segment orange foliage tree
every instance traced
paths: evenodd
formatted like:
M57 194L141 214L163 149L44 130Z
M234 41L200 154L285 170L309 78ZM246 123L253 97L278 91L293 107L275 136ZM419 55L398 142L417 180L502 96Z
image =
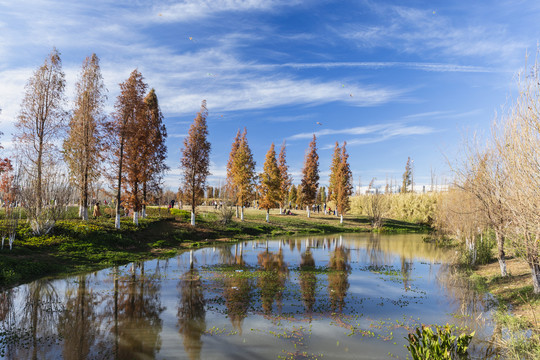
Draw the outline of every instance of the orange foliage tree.
M233 143L230 159L232 159L231 164L228 181L236 194L237 204L241 206L241 220L244 221L244 216L243 207L245 203L251 199L257 179L255 172L255 163L247 141L247 131L245 128L240 138L237 146Z
M68 137L64 141L63 145L64 153L64 158L68 166L72 182L76 185L79 191L80 201L79 216L84 220L88 220L88 193L91 182L99 178L99 166L103 158L104 143L101 138L105 119L103 108L105 97L104 93L105 89L99 65L99 58L93 54L86 58L83 64L79 79L76 85L76 92L75 107L69 123Z
M138 146L142 143L143 131L140 127L145 114L144 96L147 86L144 82L142 74L135 69L126 81L120 84L120 94L117 98L112 121L108 123L108 131L110 135L113 161L113 165L117 172L116 183L116 217L115 224L116 228L120 229L120 208L122 200L121 196L122 187L129 189L127 202L134 210L134 221L137 222L137 213L141 205L138 195L140 185L138 175L140 168L138 161ZM123 173L125 169L127 174Z
M289 200L289 190L292 184L292 179L288 171L288 166L286 162L286 145L285 140L282 144L278 158L278 166L280 173L281 180L280 187L280 197L279 202L280 210L280 214L282 213L282 209L287 206L286 205Z
M184 197L191 205L191 225L195 226L195 213L197 205L204 196L204 191L206 184L206 180L210 172L209 170L211 145L207 139L208 135L208 130L206 121L208 114L205 100L202 100L201 108L189 130L188 136L184 140L184 146L182 150L181 168L183 171L183 191Z
M307 208L307 217L310 217L310 206L315 204L318 186L319 184L319 176L318 163L319 157L317 153L316 141L316 137L314 134L313 138L309 145L309 150L305 157L304 166L302 172L303 176L301 182L301 188L302 200Z
M263 173L259 174L260 182L260 208L267 209L266 218L266 222L269 222L269 210L277 205L281 198L281 181L282 183L281 174L276 159L276 155L274 147L274 143L272 143L270 148L266 155L265 162L263 166Z

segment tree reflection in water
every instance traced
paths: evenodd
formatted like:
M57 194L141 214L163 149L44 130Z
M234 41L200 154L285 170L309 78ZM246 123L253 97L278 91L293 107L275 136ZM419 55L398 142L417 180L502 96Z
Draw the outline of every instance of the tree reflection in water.
M111 300L114 319L113 331L115 336L115 350L116 358L123 359L153 358L159 352L161 345L161 336L162 322L160 315L164 309L161 305L160 295L161 287L159 278L150 274L145 274L144 263L131 264L129 273L123 276L119 276L114 271L114 294Z
M258 263L262 270L258 278L258 283L261 293L261 297L262 307L265 314L271 314L274 300L275 299L279 315L282 311L282 296L288 274L288 268L286 263L284 262L283 251L280 246L280 248L277 254L270 252L266 249L258 254Z
M51 350L51 345L56 342L58 336L56 332L58 321L62 308L59 296L54 285L47 279L40 279L26 285L22 299L24 299L24 307L23 314L15 328L10 330L18 332L25 337L28 341L24 348L19 346L10 349L6 356L7 359L45 359L54 357Z
M84 359L89 358L91 353L97 349L92 347L100 348L103 344L104 340L100 331L100 317L96 314L95 307L99 304L99 300L91 288L87 289L87 281L88 275L79 275L74 286L67 285L65 293L65 308L60 317L58 327L59 332L64 338L64 345L62 353L64 359Z
M350 250L340 244L341 245L336 246L334 250L330 255L328 279L328 289L331 307L332 311L341 313L345 304L345 299L349 285L348 278L350 270L349 259L350 261Z
M223 295L225 299L225 303L227 308L227 313L233 327L235 329L241 334L243 321L246 318L248 309L250 305L252 296L252 281L248 274L243 257L243 249L242 244L237 244L235 248L235 270L232 276L226 276L224 279L224 290Z
M315 293L317 280L316 276L314 272L315 268L315 261L311 252L308 247L305 252L301 254L300 271L299 279L303 303L307 314L310 319L312 318L313 310L315 302Z
M198 270L192 268L184 274L179 282L177 287L179 294L179 302L177 315L179 331L183 338L183 346L190 359L200 359L200 355L202 347L202 342L201 338L206 329L206 323L205 319L206 315L205 306L205 302L201 279Z

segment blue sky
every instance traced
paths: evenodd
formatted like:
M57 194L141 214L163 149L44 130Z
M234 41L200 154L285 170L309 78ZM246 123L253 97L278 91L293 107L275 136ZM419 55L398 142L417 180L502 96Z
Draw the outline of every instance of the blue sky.
M210 140L212 144L210 184L225 180L225 167L233 138L239 128L247 127L249 142L260 170L272 141L278 146L287 140L287 159L296 184L299 180L305 152L313 132L318 138L322 186L326 185L334 142L347 141L355 186L360 176L363 186L375 177L376 183L383 186L387 178L400 182L407 158L414 159L416 184L429 184L431 168L440 179L450 176L445 158L454 158L463 135L476 131L487 133L494 116L515 89L515 75L525 64L526 51L534 55L540 36L540 3L533 1L298 1L290 0L126 1L94 1L0 0L0 129L4 134L0 139L7 153L11 148L11 136L26 82L54 46L60 50L67 79L68 109L72 105L74 85L83 59L94 52L99 56L108 93L107 111L111 111L121 83L137 67L158 95L169 134L167 187L176 189L180 183L179 157L183 139L204 98L208 102Z

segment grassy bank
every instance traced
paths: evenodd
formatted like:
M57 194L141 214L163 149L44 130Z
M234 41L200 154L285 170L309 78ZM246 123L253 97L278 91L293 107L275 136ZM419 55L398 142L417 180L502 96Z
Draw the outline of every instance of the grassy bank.
M45 276L54 276L95 270L126 263L159 257L169 257L187 248L202 246L216 242L245 240L265 236L274 236L372 231L369 220L363 216L345 216L343 225L339 221L338 217L321 214L314 214L308 219L303 211L294 211L295 215L280 215L275 211L271 213L270 223L265 223L265 212L251 209L245 210L245 221L234 220L227 225L223 225L216 210L203 207L197 217L197 227L189 226L189 211L176 211L173 216L164 209L149 209L150 217L140 220L139 227L133 226L131 218L122 218L121 230L114 229L114 219L105 216L85 222L75 219L60 220L50 234L34 237L28 224L23 221L19 226L13 250L4 249L0 253L0 289L13 286ZM405 222L387 220L381 231L394 232L414 232L427 231L425 227Z
M503 278L500 274L500 269L497 261L476 267L470 274L470 278L479 290L493 294L498 301L499 307L495 317L499 329L505 328L505 331L494 337L494 341L503 351L507 359L540 359L540 295L534 294L531 282L531 270L525 261L519 258L508 258L507 262L508 276Z

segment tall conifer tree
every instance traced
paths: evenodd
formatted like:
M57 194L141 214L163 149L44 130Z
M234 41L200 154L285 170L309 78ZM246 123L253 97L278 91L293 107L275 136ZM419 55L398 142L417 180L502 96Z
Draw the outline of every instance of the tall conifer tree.
M195 226L195 213L197 205L204 196L204 192L208 175L210 175L209 167L210 163L210 154L211 146L208 140L208 130L206 120L208 116L208 112L205 99L202 101L201 108L189 130L188 136L184 140L184 145L182 152L181 166L184 176L183 191L184 197L191 205L191 225Z
M270 148L266 155L265 162L263 166L263 173L260 174L260 191L261 197L259 207L267 210L266 221L269 222L269 211L279 203L281 199L281 184L282 182L280 170L276 159L276 155L274 147L274 143L272 143Z
M243 207L245 202L251 199L257 178L255 172L255 162L248 144L247 137L247 130L244 129L235 153L233 157L231 172L233 186L237 194L237 204L241 206L241 220L244 221L244 216Z
M346 143L345 141L341 149L340 160L336 181L335 197L336 205L338 211L341 217L339 222L343 223L343 215L350 209L349 198L352 194L353 187L352 180L352 173L348 161L349 156L346 151Z
M140 161L142 164L141 181L142 185L142 218L146 217L146 209L147 199L149 191L159 191L160 184L164 171L168 169L165 163L167 152L165 141L167 136L166 128L163 122L163 116L160 109L157 96L154 89L151 89L144 100L146 113L145 116L144 128L147 134L147 138L140 151Z
M338 142L336 140L330 171L329 181L328 194L328 199L335 202L336 200L335 194L335 190L337 186L336 180L338 175L341 158L341 149Z
M120 94L117 98L113 119L107 126L110 137L113 161L113 165L117 172L116 180L116 211L115 228L120 229L120 208L122 201L122 186L127 187L125 179L131 183L131 189L128 201L133 208L138 211L139 202L137 197L138 193L138 183L133 184L137 179L138 172L137 159L138 154L137 147L141 131L138 128L140 120L145 116L144 96L147 86L144 82L142 74L135 69L127 80L120 84ZM129 170L127 177L124 173L124 170ZM134 220L136 220L134 213Z
M279 155L278 160L278 165L280 173L281 180L280 189L280 197L279 202L280 210L280 214L282 213L282 209L286 206L288 200L289 194L289 190L291 186L292 182L291 176L288 172L288 166L286 162L286 145L285 140L281 146Z
M313 134L313 138L309 145L309 150L305 157L304 166L302 171L303 175L301 182L301 189L302 199L307 208L307 217L310 217L310 206L314 204L316 200L316 196L319 183L319 176L318 163L319 157L317 153L316 140L316 136Z
M68 138L63 142L64 158L69 168L71 180L79 188L80 204L79 215L84 220L88 220L88 206L89 188L92 182L99 178L99 167L103 159L104 143L102 139L103 128L105 123L105 116L103 112L103 108L106 97L104 93L106 91L103 81L99 64L99 58L94 54L86 58L83 64L80 77L76 85L76 95L74 111L69 123Z

